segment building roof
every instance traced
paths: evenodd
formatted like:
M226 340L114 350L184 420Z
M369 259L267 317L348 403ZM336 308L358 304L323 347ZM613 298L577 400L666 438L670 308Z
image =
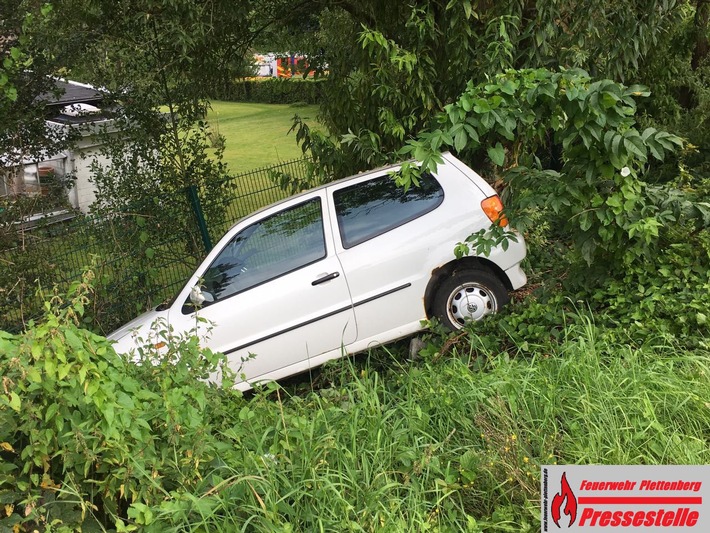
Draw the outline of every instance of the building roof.
M48 120L52 122L69 125L78 125L107 120L103 110L105 106L103 101L104 95L100 90L90 85L63 79L55 79L54 81L57 91L48 92L39 97L44 101L48 111ZM82 109L94 107L92 111L82 111Z
M73 104L82 103L96 104L103 100L103 94L93 86L68 80L56 79L55 84L59 92L59 95L52 92L42 94L40 98L46 101L46 106L53 106L62 107Z

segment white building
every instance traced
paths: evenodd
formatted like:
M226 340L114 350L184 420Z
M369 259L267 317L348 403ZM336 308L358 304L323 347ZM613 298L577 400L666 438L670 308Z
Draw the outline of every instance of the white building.
M13 158L6 156L0 159L0 196L11 197L61 195L57 199L57 209L50 214L58 216L69 211L69 206L86 214L95 198L95 187L91 180L91 166L93 162L105 163L105 159L98 153L102 143L99 132L110 126L111 120L102 112L103 94L94 87L71 81L59 80L55 83L64 92L60 97L49 96L47 105L48 117L46 122L47 128L76 128L81 135L73 148L38 160L26 158ZM71 188L63 188L59 185L68 176L73 176Z

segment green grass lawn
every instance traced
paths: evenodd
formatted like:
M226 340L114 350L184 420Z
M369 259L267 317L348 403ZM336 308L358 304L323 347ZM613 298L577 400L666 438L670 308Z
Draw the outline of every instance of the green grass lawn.
M213 101L208 115L208 119L213 128L226 138L226 147L223 160L228 164L231 173L236 174L262 167L272 165L300 157L302 153L300 147L296 144L295 133L288 134L294 114L298 114L312 126L315 125L318 106L307 105L266 104Z

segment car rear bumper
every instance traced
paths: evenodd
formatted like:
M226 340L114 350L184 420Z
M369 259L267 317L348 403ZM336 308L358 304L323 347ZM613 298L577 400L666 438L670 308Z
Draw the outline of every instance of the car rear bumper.
M513 289L513 291L525 285L527 281L527 277L519 263L504 271L505 274L508 278Z

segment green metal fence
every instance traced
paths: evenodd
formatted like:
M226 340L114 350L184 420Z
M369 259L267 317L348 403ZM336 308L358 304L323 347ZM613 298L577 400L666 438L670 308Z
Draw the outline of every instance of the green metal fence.
M138 314L173 296L224 232L242 217L262 207L286 197L287 193L277 185L276 175L288 175L303 179L307 173L307 160L294 160L270 167L266 167L215 182L203 190L193 186L160 199L149 199L120 211L76 218L52 224L40 224L30 229L8 226L0 237L0 330L16 331L24 327L28 320L41 314L43 300L58 286L60 294L90 266L95 275L95 295L85 315L86 327L105 334Z

